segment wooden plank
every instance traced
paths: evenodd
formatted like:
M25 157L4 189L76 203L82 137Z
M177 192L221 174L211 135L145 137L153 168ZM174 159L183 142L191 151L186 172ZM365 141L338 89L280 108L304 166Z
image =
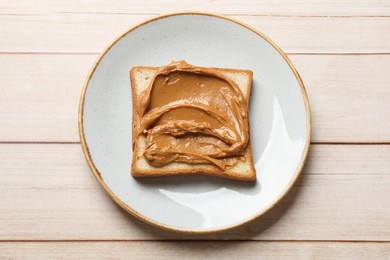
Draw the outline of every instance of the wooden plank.
M312 112L313 134L313 141L320 142L390 142L390 86L386 71L390 71L390 55L382 56L310 56L289 55L300 73L307 89Z
M352 145L348 146L340 145L335 146L313 145L310 154L309 164L304 173L288 195L273 209L262 217L244 226L223 233L200 236L192 236L177 234L155 228L143 223L119 209L108 197L93 176L86 164L79 145L47 145L0 144L0 222L3 226L0 230L0 240L109 240L113 239L130 240L185 239L225 239L282 240L323 240L390 241L390 188L390 173L389 160L390 145L366 146ZM359 161L365 154L367 161ZM323 174L324 169L334 175ZM343 163L350 167L339 167ZM340 156L337 160L333 160L336 156ZM376 160L369 160L376 156Z
M343 242L339 243L331 242L267 242L263 241L257 242L198 242L191 241L187 242L72 242L52 242L48 243L38 242L27 242L0 243L0 257L5 258L20 259L65 258L104 258L127 259L131 258L142 259L225 259L258 259L262 257L277 259L388 259L390 256L390 243L353 243Z
M97 55L0 55L0 77L2 81L0 85L0 125L0 137L2 141L12 140L17 141L25 140L32 141L79 141L77 123L78 103L84 81Z
M303 174L326 175L363 175L390 175L390 145L311 145L309 155L304 169Z
M390 142L390 97L390 89L387 75L390 70L390 55L289 55L300 73L307 89L312 110L313 126L313 134L312 138L314 142ZM0 77L2 81L0 85L0 119L0 141L67 141L74 142L79 140L77 128L77 111L79 98L84 80L97 55L85 54L72 55L58 54L41 54L19 55L3 54L0 58Z
M89 14L58 13L54 14L14 15L0 15L0 52L62 52L71 53L77 52L98 53L125 30L146 19L153 17L153 15L105 14ZM292 53L390 53L390 20L386 17L302 17L268 16L263 17L253 16L235 16L234 17L260 30L277 43L285 52Z
M65 2L61 1L40 0L33 3L27 0L10 1L2 1L2 8L1 9L3 13L56 13L60 12L95 13L146 13L150 14L172 12L187 10L198 10L210 12L215 12L231 14L274 15L280 15L337 16L351 15L362 16L372 15L381 16L390 15L390 10L385 1L351 0L345 0L334 2L321 0L311 1L307 0L303 1L292 1L280 0L271 2L264 0L248 0L244 2L239 0L234 0L224 1L220 0L212 1L182 1L178 0L170 1L166 0L160 1L152 0L140 1L112 0L109 5L103 0L87 1L70 0Z

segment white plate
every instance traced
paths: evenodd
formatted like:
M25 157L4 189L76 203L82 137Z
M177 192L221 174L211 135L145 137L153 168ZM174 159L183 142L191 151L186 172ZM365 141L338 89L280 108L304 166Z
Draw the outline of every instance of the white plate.
M252 28L238 21L220 15L200 13L178 13L153 18L131 29L116 40L102 54L96 62L88 77L81 96L79 115L79 126L81 141L88 163L99 182L112 198L127 211L147 222L163 228L186 232L204 233L222 230L240 225L264 213L282 198L292 186L299 174L306 158L310 142L310 112L306 93L298 74L284 53L266 37ZM132 104L129 74L130 68L137 65L158 66L167 64L173 60L185 60L190 63L201 66L249 69L253 71L253 84L250 102L250 112L251 138L254 160L257 173L257 182L252 184L203 176L188 176L145 179L134 179L130 174L132 151L131 129L132 123Z

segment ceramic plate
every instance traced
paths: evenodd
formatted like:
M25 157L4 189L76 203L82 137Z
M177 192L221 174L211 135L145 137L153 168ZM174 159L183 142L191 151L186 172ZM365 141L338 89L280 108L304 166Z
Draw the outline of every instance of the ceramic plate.
M299 175L307 155L310 142L310 111L304 87L295 69L284 53L264 35L252 28L238 21L220 15L200 13L178 13L161 16L147 21L129 30L113 42L99 57L87 78L81 97L79 116L79 127L82 146L89 165L101 185L114 200L128 212L149 223L164 228L183 232L204 233L218 231L234 227L249 221L263 214L281 199L291 187ZM250 131L255 165L257 173L257 182L253 184L204 176L189 176L142 179L135 179L130 174L132 154L132 105L129 70L136 65L155 66L166 65L173 60L184 60L192 64L209 67L248 69L253 71L253 83L250 101Z

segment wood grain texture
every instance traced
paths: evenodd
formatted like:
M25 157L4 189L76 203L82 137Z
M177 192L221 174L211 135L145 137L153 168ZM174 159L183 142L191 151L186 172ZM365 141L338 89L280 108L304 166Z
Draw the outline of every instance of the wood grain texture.
M9 13L23 14L30 13L61 13L65 12L86 13L127 13L132 14L143 13L154 14L158 13L175 12L185 10L200 10L210 12L217 12L231 14L270 15L311 16L390 16L390 9L386 1L353 0L331 1L320 0L312 1L308 0L302 1L296 1L280 0L271 2L266 0L249 0L243 1L237 0L195 1L166 0L160 1L150 0L142 1L112 0L109 4L103 0L88 1L72 0L66 2L59 0L54 1L48 0L40 0L32 2L28 0L22 0L16 1L9 0L7 1L2 1L2 13Z
M344 242L340 243L328 242L268 242L262 241L257 243L251 242L221 242L201 242L191 241L186 243L182 242L67 242L51 242L47 243L39 242L34 242L0 243L0 257L16 259L22 259L73 258L126 259L228 259L257 259L261 258L284 259L376 259L389 259L390 255L390 243L350 243Z
M355 56L357 55L345 56L309 56L289 55L299 71L307 90L312 111L313 127L313 141L322 142L390 142L390 85L386 71L390 71L390 55Z
M58 13L54 14L36 14L0 15L0 52L30 52L99 53L124 31L145 20L154 17L154 15L108 14L91 14ZM269 37L287 53L390 53L390 20L386 17L299 17L269 16L263 17L234 15L232 17L250 25L259 30Z
M390 91L388 79L388 71L390 71L390 55L289 55L299 72L305 84L312 110L313 130L312 141L317 142L390 142ZM3 81L0 85L0 126L0 141L60 141L75 142L79 141L77 126L78 101L84 81L97 55L93 54L20 54L16 55L2 54L0 58L0 77Z
M97 55L0 55L0 77L2 81L0 85L0 123L0 135L1 141L11 140L16 141L79 141L77 123L79 100L84 81Z
M323 175L350 175L354 176L359 175L363 176L368 175L374 176L379 175L383 175L390 176L390 145L311 145L309 155L302 174Z
M313 145L310 154L308 164L299 180L287 196L277 206L262 217L243 226L223 233L193 236L177 234L152 227L138 220L121 210L109 198L97 182L87 166L83 157L80 145L24 145L0 144L0 198L0 222L3 226L0 230L0 240L132 240L189 239L288 240L323 240L390 241L390 188L390 160L389 162L390 145L367 146L349 145L351 146ZM332 159L341 154L345 155L336 160ZM333 174L323 174L324 169ZM365 155L366 160L359 160ZM369 160L375 156L377 160Z
M12 259L75 258L206 259L210 258L331 259L390 259L390 90L388 80L390 68L390 2L378 0L303 1L275 0L216 0L210 1L142 0L71 0L67 1L55 0L0 0L0 252L0 258ZM128 215L111 201L94 178L85 161L78 141L77 122L78 101L84 80L98 54L115 38L132 26L158 14L186 10L194 10L227 14L256 28L271 38L289 55L302 77L307 89L312 109L314 142L339 144L312 145L303 173L291 191L277 206L262 217L242 227L218 234L190 236L172 233L152 227ZM383 143L380 145L340 145L347 142L360 143ZM74 144L39 144L39 142L77 142ZM29 144L5 144L1 142L32 142Z

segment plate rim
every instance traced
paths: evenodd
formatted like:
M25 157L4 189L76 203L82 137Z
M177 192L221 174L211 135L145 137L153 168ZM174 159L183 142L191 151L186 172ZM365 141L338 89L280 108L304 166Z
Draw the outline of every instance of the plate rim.
M306 90L303 82L295 67L284 52L268 37L253 27L234 18L216 13L197 11L186 11L182 12L176 12L159 15L143 21L129 28L112 41L99 55L93 64L84 82L79 102L78 117L78 128L81 146L85 157L89 167L99 183L113 201L114 201L127 212L146 223L159 228L180 233L195 234L207 234L219 232L227 230L241 226L263 215L275 206L289 192L300 175L306 161L310 146L312 126L311 123L311 113L310 106ZM189 229L176 227L161 223L145 216L135 210L118 198L111 190L104 181L94 163L90 154L89 148L86 141L84 130L84 106L86 93L91 79L96 69L103 58L113 46L129 33L140 27L155 21L166 18L181 15L195 15L208 16L226 20L242 26L252 31L269 43L283 58L288 64L299 84L304 101L306 116L306 140L304 149L298 166L293 177L288 184L276 199L268 206L253 216L242 221L229 225L217 228L199 229Z

